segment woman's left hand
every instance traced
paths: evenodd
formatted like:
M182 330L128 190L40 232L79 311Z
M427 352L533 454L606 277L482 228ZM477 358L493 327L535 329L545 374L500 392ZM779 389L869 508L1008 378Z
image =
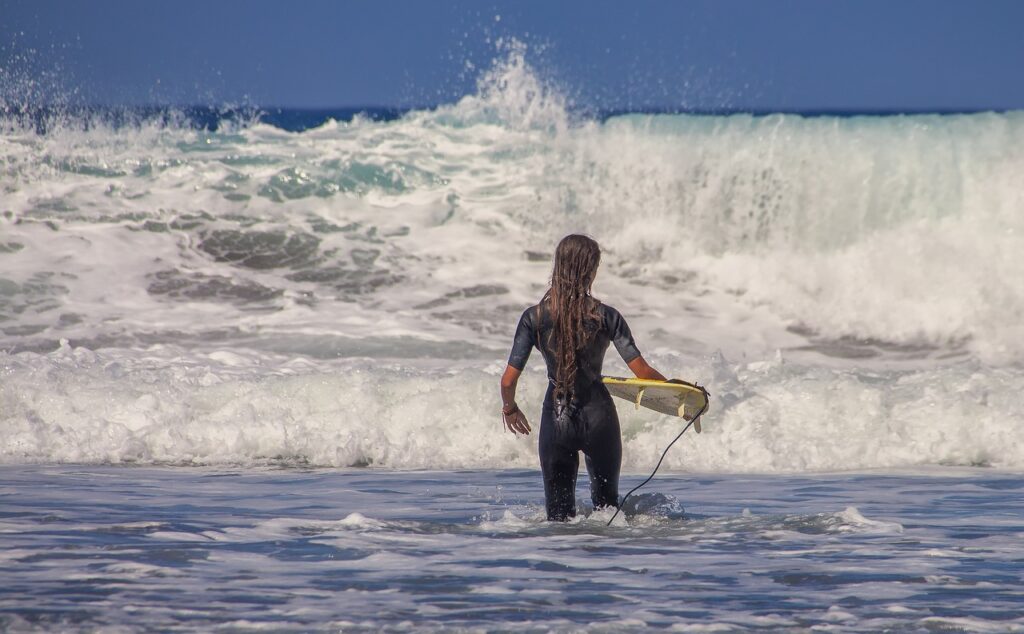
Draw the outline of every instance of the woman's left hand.
M525 416L519 409L509 414L502 414L504 427L514 434L521 433L527 436L530 432L531 428Z

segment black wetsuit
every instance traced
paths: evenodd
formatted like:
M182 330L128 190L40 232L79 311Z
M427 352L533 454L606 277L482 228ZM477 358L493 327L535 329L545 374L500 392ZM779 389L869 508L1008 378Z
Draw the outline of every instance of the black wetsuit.
M534 345L540 350L547 365L549 384L544 400L539 435L539 451L544 483L548 519L563 521L575 515L575 488L579 462L579 450L584 452L590 480L591 496L595 507L618 506L618 482L621 459L621 438L618 418L612 399L601 380L603 362L609 343L613 343L623 360L628 363L640 356L628 326L617 310L599 303L596 311L601 317L600 323L591 324L595 331L588 346L577 353L577 369L574 400L567 404L556 403L554 384L557 342L551 337L553 325L548 310L533 306L524 312L518 325L508 365L523 370Z

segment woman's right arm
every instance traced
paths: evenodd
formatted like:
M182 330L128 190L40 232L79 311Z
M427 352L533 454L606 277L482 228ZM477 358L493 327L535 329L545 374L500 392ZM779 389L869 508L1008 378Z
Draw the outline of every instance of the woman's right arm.
M605 307L606 328L609 330L611 339L620 355L637 378L644 379L667 380L662 374L648 364L637 348L631 332L625 320L618 311L610 307Z
M637 378L643 379L668 380L663 375L647 363L645 359L641 355L630 361L627 365Z

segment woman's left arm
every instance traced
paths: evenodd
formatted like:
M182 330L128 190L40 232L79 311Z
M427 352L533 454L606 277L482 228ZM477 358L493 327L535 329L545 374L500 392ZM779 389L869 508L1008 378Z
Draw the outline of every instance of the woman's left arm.
M505 428L514 433L530 434L531 428L525 416L518 407L515 401L515 396L518 380L522 371L508 364L501 380L502 417Z

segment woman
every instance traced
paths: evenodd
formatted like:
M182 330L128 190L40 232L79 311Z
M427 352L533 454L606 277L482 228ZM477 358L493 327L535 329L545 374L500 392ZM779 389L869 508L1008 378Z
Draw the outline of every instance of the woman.
M531 427L515 401L517 382L534 346L539 349L546 363L549 382L542 411L539 446L548 520L564 521L575 515L575 489L580 450L585 454L594 508L618 505L618 480L621 461L621 439L618 417L611 397L601 381L603 359L609 343L613 343L623 360L638 378L666 380L643 359L623 318L615 309L593 298L591 290L600 260L600 248L594 240L582 235L569 235L559 242L555 253L551 284L540 303L526 310L519 321L507 367L501 380L502 414L505 428L514 433L530 434Z

